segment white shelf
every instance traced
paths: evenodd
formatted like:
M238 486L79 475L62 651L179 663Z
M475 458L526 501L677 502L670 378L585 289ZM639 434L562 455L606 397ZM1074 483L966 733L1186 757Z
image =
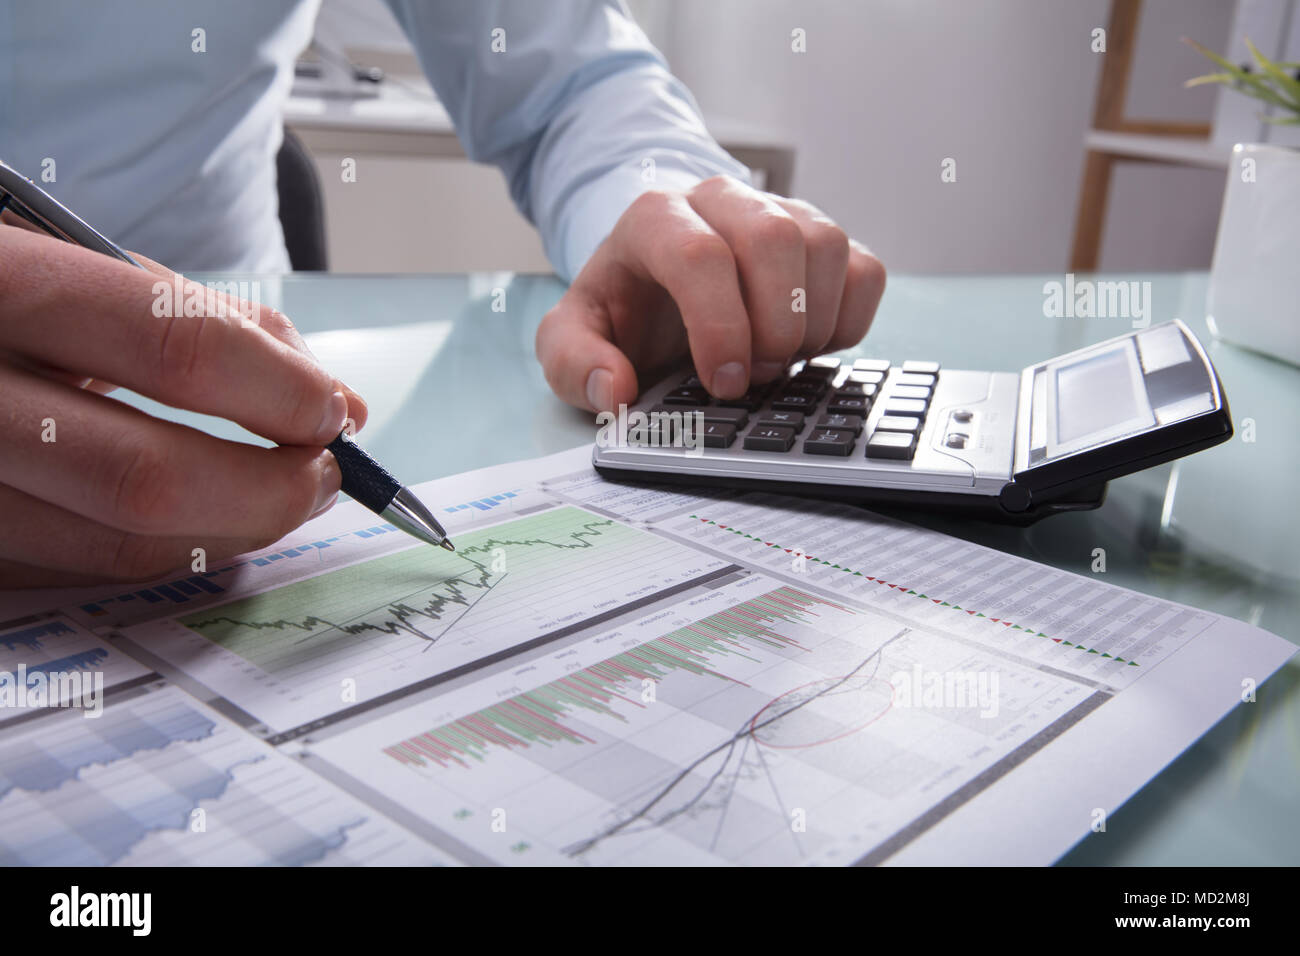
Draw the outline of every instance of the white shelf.
M1161 161L1178 164L1223 169L1228 166L1233 145L1197 137L1167 136L1100 130L1090 130L1085 136L1085 144L1088 149L1141 159Z

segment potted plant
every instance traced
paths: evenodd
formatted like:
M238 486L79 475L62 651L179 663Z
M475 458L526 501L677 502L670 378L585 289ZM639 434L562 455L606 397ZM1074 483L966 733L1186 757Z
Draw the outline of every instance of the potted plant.
M1300 185L1300 150L1283 146L1239 143L1233 147L1213 260L1207 308L1209 328L1217 338L1300 365ZM1300 64L1270 61L1247 39L1256 68L1240 67L1192 40L1184 40L1220 67L1221 71L1187 80L1187 86L1217 83L1276 108L1275 113L1260 117L1268 123L1300 125Z

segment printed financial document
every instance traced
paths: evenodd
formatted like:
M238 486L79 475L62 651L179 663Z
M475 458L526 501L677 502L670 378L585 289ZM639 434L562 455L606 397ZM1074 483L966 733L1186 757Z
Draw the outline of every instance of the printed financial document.
M589 447L488 469L418 486L456 543L456 553L421 545L348 502L267 550L151 583L62 592L41 608L19 593L0 598L0 706L0 863L172 863L609 865L614 864L1051 864L1221 718L1297 651L1288 641L1238 621L1109 585L851 507L750 493L701 493L610 484L591 470Z

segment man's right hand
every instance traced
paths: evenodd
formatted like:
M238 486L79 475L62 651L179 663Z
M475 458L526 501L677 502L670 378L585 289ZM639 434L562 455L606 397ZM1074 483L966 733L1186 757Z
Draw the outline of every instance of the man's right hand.
M364 424L367 409L361 398L317 365L289 320L275 310L219 294L227 316L186 317L180 301L163 317L155 315L155 282L174 283L174 274L150 262L147 271L15 226L0 224L0 587L71 585L111 579L140 580L192 565L195 548L202 548L208 562L270 544L333 503L342 481L335 460L324 448L350 420L356 429ZM103 394L118 385L175 407L228 418L281 446L265 448L215 438L194 429L157 419Z

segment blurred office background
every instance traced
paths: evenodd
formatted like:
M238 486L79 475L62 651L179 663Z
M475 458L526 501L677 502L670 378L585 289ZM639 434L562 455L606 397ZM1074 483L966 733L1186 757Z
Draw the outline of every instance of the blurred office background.
M1183 81L1212 67L1179 39L1188 36L1218 51L1239 50L1243 28L1281 52L1300 37L1297 0L770 0L628 0L633 15L694 93L715 136L776 185L817 204L873 248L893 271L937 273L1054 272L1089 264L1106 271L1208 268L1210 264L1231 142L1285 135L1259 124L1253 103L1224 103L1216 87L1184 88ZM322 176L331 270L348 272L547 271L539 240L512 207L498 172L465 161L402 33L380 0L325 0L315 38L315 76L303 76L286 111L286 122L304 140ZM1107 53L1094 52L1096 29L1111 25L1117 15L1133 17L1124 94L1099 131L1098 92L1107 58L1117 56L1116 36L1107 36ZM1088 147L1111 157L1109 185L1084 201L1099 206L1093 256L1081 255L1075 232ZM347 63L379 68L384 79L355 79ZM344 183L339 170L345 157L357 160L356 182ZM941 163L955 159L956 182L942 182ZM790 49L794 29L804 30L806 53Z

